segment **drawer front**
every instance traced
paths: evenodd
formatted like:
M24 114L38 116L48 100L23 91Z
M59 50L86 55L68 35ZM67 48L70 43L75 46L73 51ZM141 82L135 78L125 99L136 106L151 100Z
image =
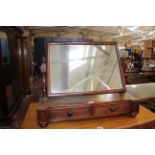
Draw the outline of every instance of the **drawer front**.
M88 118L92 116L92 111L93 111L91 106L87 106L87 107L70 108L65 108L59 109L61 108L55 108L51 109L48 111L48 115L50 119L49 121L51 122L55 121L70 120L76 120L81 119Z
M117 104L119 103L114 104L116 103L110 103L106 105L98 105L94 107L94 115L95 117L106 116L110 116L122 114L127 113L130 111L130 104L127 102L123 102L121 103Z

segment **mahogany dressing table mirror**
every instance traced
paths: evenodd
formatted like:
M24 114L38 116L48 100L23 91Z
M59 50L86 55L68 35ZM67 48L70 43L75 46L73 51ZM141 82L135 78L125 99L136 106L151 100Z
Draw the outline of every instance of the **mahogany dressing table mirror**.
M42 127L44 127L51 123L55 121L77 120L86 119L91 119L101 117L106 117L119 115L123 114L127 114L133 117L135 117L139 110L139 106L138 102L133 101L134 97L127 93L126 90L122 70L120 64L117 43L115 42L65 42L61 43L47 43L46 62L47 69L46 74L46 92L48 99L46 103L40 104L40 107L38 107L37 112L38 124Z

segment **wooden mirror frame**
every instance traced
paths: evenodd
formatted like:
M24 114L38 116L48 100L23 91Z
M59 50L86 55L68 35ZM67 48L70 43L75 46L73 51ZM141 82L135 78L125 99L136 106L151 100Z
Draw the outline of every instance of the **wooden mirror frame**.
M46 46L46 64L47 68L46 79L46 93L48 97L65 96L69 96L86 95L101 94L114 93L125 92L126 90L125 83L124 79L123 72L120 62L120 60L118 52L118 44L115 42L48 42ZM48 51L49 47L49 45L115 45L117 58L118 62L118 66L120 71L120 75L121 79L122 89L115 89L107 90L91 91L80 92L58 93L51 93L51 91L52 87L48 86L51 84L51 81L49 77L49 72L50 74L49 67L49 52L51 51Z

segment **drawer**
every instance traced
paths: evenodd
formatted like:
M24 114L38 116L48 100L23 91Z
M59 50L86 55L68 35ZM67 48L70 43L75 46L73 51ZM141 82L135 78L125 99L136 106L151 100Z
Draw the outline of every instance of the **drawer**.
M79 105L63 106L56 106L48 107L37 109L37 114L38 124L42 127L43 127L47 126L49 122L61 121L70 120L77 120L93 118L106 117L110 116L114 116L124 114L130 114L131 117L135 117L139 110L139 104L138 102L126 101L127 102L100 103L95 103L82 105L78 104Z
M94 107L94 115L95 117L106 116L110 116L124 114L130 112L130 104L127 102L124 102L120 103L113 103L98 105Z
M50 118L50 120L48 121L52 122L56 121L69 120L77 120L81 119L90 118L93 114L93 110L91 106L88 106L84 107L80 107L76 108L78 107L73 108L75 107L71 108L52 108L48 109L48 118Z

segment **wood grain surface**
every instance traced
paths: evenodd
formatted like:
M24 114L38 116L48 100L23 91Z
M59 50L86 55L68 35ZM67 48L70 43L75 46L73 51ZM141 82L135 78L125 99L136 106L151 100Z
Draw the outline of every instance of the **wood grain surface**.
M106 129L115 128L113 129L120 128L154 128L155 126L155 114L151 112L147 109L141 106L140 107L140 111L136 118L132 118L126 115L111 117L100 118L94 119L83 120L75 121L66 121L49 123L49 125L44 129L95 129L102 128ZM36 110L39 105L40 107L39 103L31 103L22 125L21 128L24 129L40 129L40 127L37 123Z

